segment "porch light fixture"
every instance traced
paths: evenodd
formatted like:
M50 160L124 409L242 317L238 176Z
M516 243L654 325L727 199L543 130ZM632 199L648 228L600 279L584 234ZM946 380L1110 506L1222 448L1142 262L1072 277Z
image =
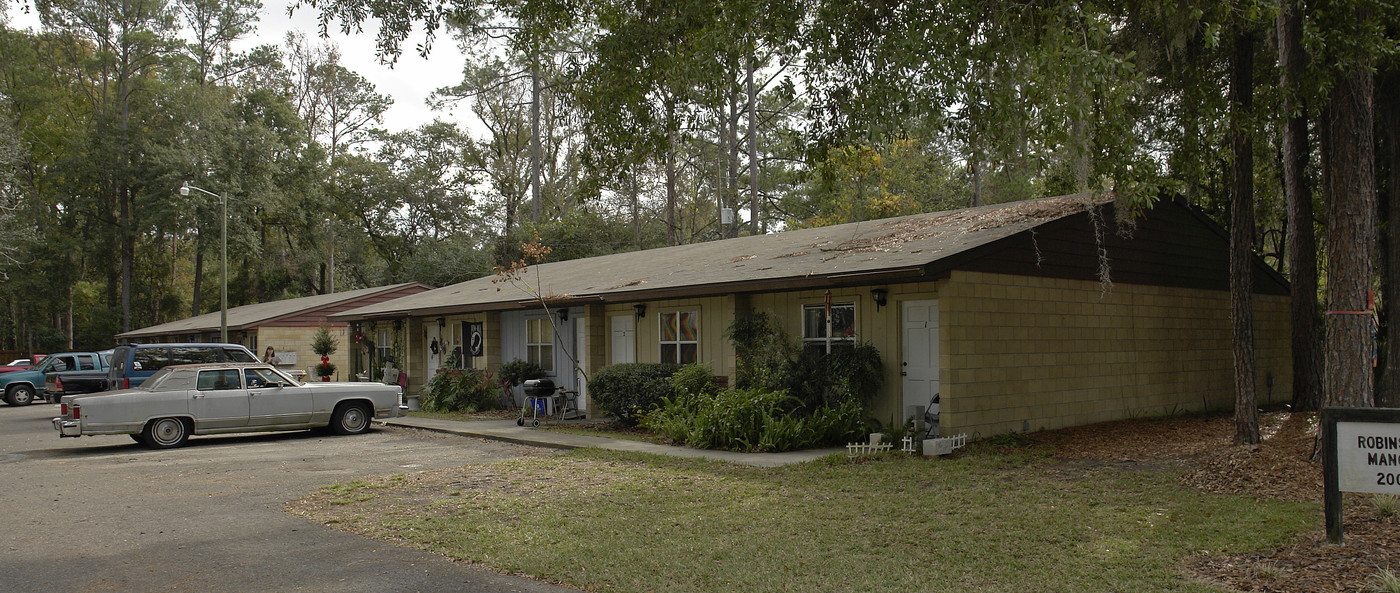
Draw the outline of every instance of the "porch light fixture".
M446 317L440 317L436 320L439 328L445 328L446 323L445 318Z
M558 315L561 322L567 322L569 317L569 310L566 308L562 308L558 310Z
M887 299L888 293L886 289L882 288L875 288L871 290L871 295L874 302L877 306L877 310L887 304Z
M647 307L645 303L634 304L634 308L637 318L644 318L646 314L646 309Z

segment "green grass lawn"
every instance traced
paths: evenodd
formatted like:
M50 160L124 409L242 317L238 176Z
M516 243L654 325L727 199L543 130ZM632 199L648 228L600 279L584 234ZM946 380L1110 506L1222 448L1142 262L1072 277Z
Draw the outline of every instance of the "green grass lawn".
M1208 494L1181 487L1173 468L1161 466L1128 467L1057 461L1023 448L1007 453L975 446L955 459L928 460L897 455L851 461L840 455L793 467L760 469L709 462L590 450L326 487L299 505L313 518L379 538L398 540L450 556L594 591L687 592L1104 591L1213 591L1184 575L1187 557L1276 546L1321 520L1317 505Z

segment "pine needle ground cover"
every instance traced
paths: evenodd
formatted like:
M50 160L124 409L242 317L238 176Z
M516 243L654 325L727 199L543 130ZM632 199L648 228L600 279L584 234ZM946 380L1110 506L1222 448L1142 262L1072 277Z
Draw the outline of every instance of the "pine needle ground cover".
M1091 463L1053 458L1032 445L1003 448L982 444L952 459L929 460L898 455L852 460L842 456L786 468L760 469L709 462L589 450L328 486L291 506L292 512L347 530L590 591L656 592L773 591L1217 591L1187 572L1192 559L1277 548L1320 522L1319 505L1183 488L1179 465L1164 463Z

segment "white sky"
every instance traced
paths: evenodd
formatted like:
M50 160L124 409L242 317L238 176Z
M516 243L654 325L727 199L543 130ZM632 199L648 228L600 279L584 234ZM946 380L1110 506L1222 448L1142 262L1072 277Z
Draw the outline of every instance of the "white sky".
M367 23L363 32L352 36L341 34L337 29L329 31L329 41L337 45L341 53L343 66L359 74L375 85L377 92L394 98L394 104L385 115L383 126L392 132L410 129L432 121L435 117L448 121L457 121L465 126L470 125L458 118L470 113L464 106L456 108L456 112L433 112L423 103L433 90L460 82L464 60L451 37L440 31L428 60L424 60L414 49L424 38L420 31L403 42L404 51L393 68L380 64L375 55L376 23ZM304 33L309 41L320 44L315 10L303 7L289 19L286 15L287 0L264 0L264 7L255 34L235 45L237 50L246 50L261 44L273 44L281 47L288 31L295 30ZM38 30L39 26L38 14L22 14L16 2L0 0L8 13L11 28Z

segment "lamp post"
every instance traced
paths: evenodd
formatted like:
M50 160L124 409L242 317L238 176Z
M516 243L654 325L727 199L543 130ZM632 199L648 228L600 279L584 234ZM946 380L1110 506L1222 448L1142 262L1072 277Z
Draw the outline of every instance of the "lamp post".
M228 305L227 292L228 279L227 270L227 209L226 200L223 196L198 187L185 182L179 189L180 196L188 196L191 190L195 190L219 199L221 206L221 297L220 324L220 343L228 343L227 314Z

